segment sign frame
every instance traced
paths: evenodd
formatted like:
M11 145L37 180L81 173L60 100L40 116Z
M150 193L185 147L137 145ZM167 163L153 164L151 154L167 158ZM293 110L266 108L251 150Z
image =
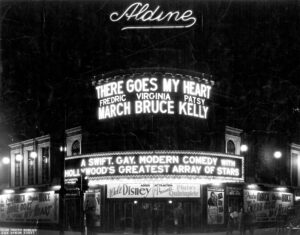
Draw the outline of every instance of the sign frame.
M242 156L228 154L222 153L211 152L195 151L173 150L166 151L164 150L156 150L154 151L124 151L110 152L96 153L81 155L66 157L66 163L69 161L78 159L85 159L101 157L117 156L136 155L174 154L201 155L211 157L221 157L231 159L237 159L241 161L241 176L239 177L222 176L208 175L183 174L152 174L128 175L116 174L114 175L88 176L90 182L94 180L114 180L127 179L125 180L132 179L182 179L195 180L200 179L217 180L231 182L244 182L244 157ZM73 179L70 176L69 179ZM68 170L68 167L65 168Z

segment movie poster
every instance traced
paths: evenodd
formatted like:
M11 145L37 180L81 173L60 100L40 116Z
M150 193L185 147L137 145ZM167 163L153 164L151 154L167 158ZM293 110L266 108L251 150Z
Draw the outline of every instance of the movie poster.
M244 190L244 208L247 209L250 205L253 209L256 217L256 222L275 222L277 214L286 214L289 207L293 206L293 194L286 192L263 191L253 190Z
M222 188L208 188L207 193L207 223L210 224L223 224L224 222L224 189Z
M0 195L0 222L6 222L39 223L58 223L59 201L59 195L54 193L54 191L49 191L47 192L34 192L19 194L14 194Z

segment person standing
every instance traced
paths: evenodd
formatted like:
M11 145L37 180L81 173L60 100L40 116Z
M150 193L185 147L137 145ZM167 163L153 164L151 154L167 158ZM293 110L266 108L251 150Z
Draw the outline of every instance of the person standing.
M238 225L240 233L240 235L244 235L245 233L245 215L244 210L242 207L239 212L238 219Z
M184 220L184 213L182 207L182 203L178 203L178 205L174 210L174 226L175 224L177 234L181 234L183 232Z
M152 212L152 235L158 235L158 229L160 220L160 216L159 205L156 203L155 202Z
M248 229L250 233L252 235L254 234L255 217L254 211L253 210L251 206L250 205L247 209L246 213L245 214L245 233Z
M231 207L229 207L228 210L227 224L227 228L226 235L232 235L234 228L234 221L233 212Z
M143 203L141 213L141 220L142 234L144 235L148 235L148 227L150 219L150 217L149 204L147 203Z

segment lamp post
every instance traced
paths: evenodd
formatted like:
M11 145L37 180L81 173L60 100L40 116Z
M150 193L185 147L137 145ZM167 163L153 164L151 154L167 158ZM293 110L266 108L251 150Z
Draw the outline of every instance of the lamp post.
M60 186L61 184L60 193L60 214L59 218L60 228L60 235L64 235L64 228L65 230L64 223L65 223L64 218L64 208L65 186L65 182L64 184L65 179L64 175L65 163L65 155L67 148L66 150L65 141L65 137L63 141L63 146L60 146L60 152L62 153L60 165L61 169L61 177Z

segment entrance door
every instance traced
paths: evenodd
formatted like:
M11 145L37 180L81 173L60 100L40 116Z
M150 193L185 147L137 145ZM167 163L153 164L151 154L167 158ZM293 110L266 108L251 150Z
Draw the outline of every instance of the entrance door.
M80 197L75 196L73 197L66 197L65 199L65 203L64 216L65 226L69 229L80 229L80 228L82 221L82 211L81 206L82 208Z
M152 215L154 206L158 207L159 221L158 228L160 233L171 233L175 231L174 218L174 210L181 202L184 215L184 232L190 232L198 230L200 228L201 212L200 201L198 200L190 201L192 200L183 200L155 199L156 200L146 199L140 200L136 199L136 200L126 200L115 201L110 204L110 210L112 214L109 213L108 217L111 222L111 229L114 231L120 231L133 232L137 233L142 232L142 223L141 221L144 215L145 211L143 211L143 205L147 204L147 208L149 216L148 233L150 234L152 227Z
M228 196L228 208L231 208L233 212L234 211L235 211L239 212L240 210L243 206L243 204L242 197L238 196Z

